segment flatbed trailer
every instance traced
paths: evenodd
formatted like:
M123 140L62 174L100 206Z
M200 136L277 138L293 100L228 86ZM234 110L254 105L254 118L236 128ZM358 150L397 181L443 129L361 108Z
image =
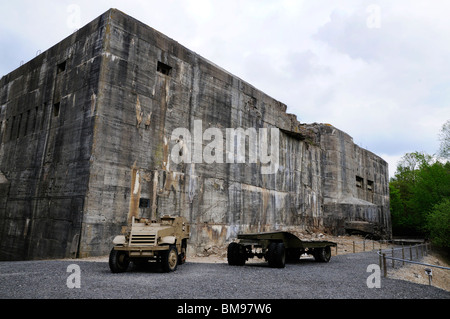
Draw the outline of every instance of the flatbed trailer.
M336 243L328 241L307 241L299 239L297 236L289 232L280 231L278 232L273 232L238 234L237 241L230 243L227 250L228 265L239 266L243 266L248 259L256 257L265 259L268 263L270 267L277 268L284 268L286 262L295 262L299 260L301 255L306 254L313 255L316 261L323 262L329 262L331 258L331 247L337 247Z

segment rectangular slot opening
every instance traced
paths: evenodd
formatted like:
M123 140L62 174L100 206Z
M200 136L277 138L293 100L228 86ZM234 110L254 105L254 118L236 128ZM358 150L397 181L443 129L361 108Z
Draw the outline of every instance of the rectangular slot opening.
M58 102L54 104L53 107L53 114L55 117L59 116L60 110L60 102Z
M374 182L369 180L367 182L367 190L373 192L373 190Z
M149 208L150 206L150 199L144 198L140 198L139 203L139 208Z
M157 68L157 70L158 72L168 76L170 75L172 68L172 67L168 65L158 61Z
M59 74L65 71L66 69L66 61L63 62L58 64L57 67L57 74Z
M364 181L362 177L358 176L356 176L356 187L359 188L363 188L363 183Z

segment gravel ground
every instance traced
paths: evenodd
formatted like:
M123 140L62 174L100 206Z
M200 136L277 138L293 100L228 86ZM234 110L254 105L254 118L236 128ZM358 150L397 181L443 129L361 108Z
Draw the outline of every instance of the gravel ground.
M162 273L157 266L144 270L133 269L123 274L112 274L109 269L107 259L34 261L18 262L0 262L0 299L189 299L368 299L450 299L450 292L438 288L390 278L383 278L381 273L381 288L367 288L367 278L373 273L366 270L370 264L378 264L378 255L374 252L333 256L329 263L319 263L307 258L293 264L287 264L285 269L271 269L263 262L251 262L242 267L228 265L224 259L203 259L195 258L182 265L173 273ZM73 263L81 267L80 288L68 288L67 282L72 273L67 271L67 267Z

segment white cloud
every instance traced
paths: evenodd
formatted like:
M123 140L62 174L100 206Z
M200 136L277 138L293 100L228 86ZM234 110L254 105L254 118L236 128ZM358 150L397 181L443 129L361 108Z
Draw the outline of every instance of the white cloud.
M395 0L355 0L337 1L327 0L305 1L234 0L224 1L215 0L121 1L82 1L10 1L3 4L0 14L0 74L6 74L18 66L21 60L27 61L35 56L37 50L45 50L73 32L67 22L74 21L73 11L67 12L70 5L80 6L80 24L85 25L111 7L115 7L160 31L289 106L288 112L295 113L302 122L324 122L332 124L353 136L356 143L390 159L400 157L404 152L423 151L434 154L438 147L437 135L443 123L450 118L450 48L448 15L450 4L447 0Z
M192 18L203 23L208 21L212 18L213 12L211 1L207 0L185 0L183 3L185 7L186 12L190 15L192 16Z

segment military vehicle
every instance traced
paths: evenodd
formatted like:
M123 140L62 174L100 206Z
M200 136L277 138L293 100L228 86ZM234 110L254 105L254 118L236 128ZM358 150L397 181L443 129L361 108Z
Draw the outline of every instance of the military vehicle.
M110 252L109 261L109 267L113 273L118 273L125 272L128 268L130 261L137 265L144 265L152 260L159 262L165 272L172 272L176 270L178 265L184 263L186 259L186 255L187 241L190 235L190 226L184 217L175 217L166 215L156 221L142 218L138 219L133 217L131 224L122 230L122 235L116 236L113 241L114 246Z
M328 241L307 241L301 240L296 236L289 232L278 232L255 233L247 234L238 234L237 241L230 243L227 250L228 265L239 266L243 266L248 259L256 257L263 258L268 261L269 267L276 268L284 268L286 261L291 262L295 262L299 260L301 255L306 254L313 255L316 261L323 262L328 262L331 258L331 247L337 247L336 243Z

